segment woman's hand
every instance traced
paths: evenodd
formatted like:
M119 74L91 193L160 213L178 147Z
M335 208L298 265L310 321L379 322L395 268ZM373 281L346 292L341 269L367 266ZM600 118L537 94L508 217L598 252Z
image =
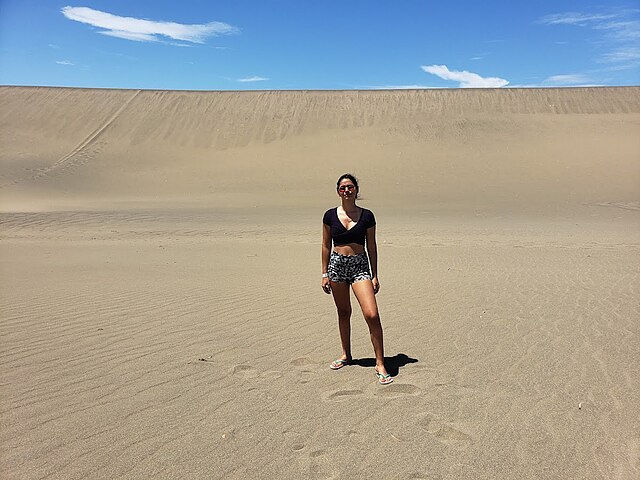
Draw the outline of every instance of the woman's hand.
M380 285L378 280L377 277L373 277L372 281L374 292L374 294L377 294L380 288Z
M331 292L331 286L329 278L325 277L323 278L322 279L322 287L323 291L327 294L330 294Z

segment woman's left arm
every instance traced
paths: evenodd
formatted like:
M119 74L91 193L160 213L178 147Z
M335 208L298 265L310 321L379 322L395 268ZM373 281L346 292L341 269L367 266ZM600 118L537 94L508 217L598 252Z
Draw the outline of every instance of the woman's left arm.
M374 293L377 293L379 290L379 282L377 276L378 257L377 253L376 232L376 226L374 225L366 230L366 239L367 249L371 267L372 281L374 289Z

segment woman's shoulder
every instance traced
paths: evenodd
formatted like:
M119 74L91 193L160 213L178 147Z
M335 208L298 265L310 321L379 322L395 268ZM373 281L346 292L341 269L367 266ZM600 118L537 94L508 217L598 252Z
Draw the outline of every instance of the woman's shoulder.
M325 211L324 215L325 217L329 215L333 215L337 213L337 207L333 207Z
M333 220L337 215L337 207L334 207L327 210L326 211L323 216L323 222L326 224L331 224Z
M373 212L370 210L363 207L362 208L361 206L362 210L361 218L365 219L366 222L371 225L371 226L376 224L375 216Z
M361 206L362 212L362 214L368 216L374 217L375 216L372 210L362 207Z

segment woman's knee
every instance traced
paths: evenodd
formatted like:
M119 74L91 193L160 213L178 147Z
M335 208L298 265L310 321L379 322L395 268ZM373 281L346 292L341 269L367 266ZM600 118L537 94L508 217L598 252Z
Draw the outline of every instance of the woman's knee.
M364 311L363 314L365 319L367 323L370 328L381 328L380 318L379 314L377 310L371 310L367 311Z
M350 318L352 311L351 307L337 307L337 313L339 318L342 319L346 319Z

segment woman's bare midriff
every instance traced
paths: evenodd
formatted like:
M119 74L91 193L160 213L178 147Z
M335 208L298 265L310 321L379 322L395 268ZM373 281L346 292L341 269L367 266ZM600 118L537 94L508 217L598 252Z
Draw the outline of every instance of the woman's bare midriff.
M333 250L337 253L344 255L355 255L360 254L365 252L364 246L356 243L352 243L338 246L334 246Z

